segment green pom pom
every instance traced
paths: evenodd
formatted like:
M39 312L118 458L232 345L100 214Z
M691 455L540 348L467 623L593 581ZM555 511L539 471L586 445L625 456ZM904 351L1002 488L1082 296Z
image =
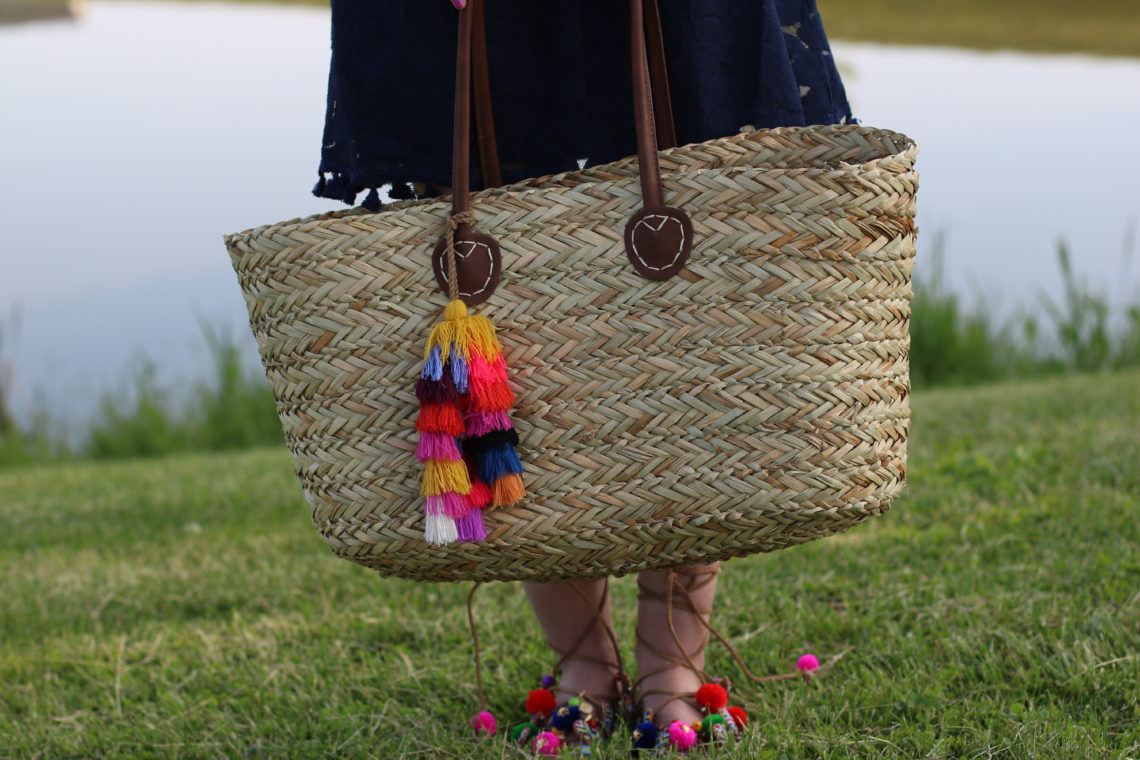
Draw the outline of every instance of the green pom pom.
M533 722L525 722L513 726L510 730L510 737L513 742L520 745L526 742L530 739L538 735L539 731L538 727Z
M580 706L581 701L578 697L574 697L569 699L567 704L570 706Z
M700 733L706 736L710 734L712 730L712 726L716 724L725 724L725 720L722 714L717 713L713 713L704 717L701 722L701 728Z

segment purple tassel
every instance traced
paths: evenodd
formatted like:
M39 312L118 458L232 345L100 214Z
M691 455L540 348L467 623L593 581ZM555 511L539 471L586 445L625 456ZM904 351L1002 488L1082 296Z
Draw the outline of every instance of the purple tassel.
M445 370L450 360L444 365L445 369L439 380L435 380L421 377L417 382L415 392L418 399L422 402L453 402L459 398L454 384L451 378L451 373Z
M487 536L485 524L483 519L482 510L476 509L471 509L466 516L456 519L456 526L458 533L458 540L462 542L480 542L485 540Z

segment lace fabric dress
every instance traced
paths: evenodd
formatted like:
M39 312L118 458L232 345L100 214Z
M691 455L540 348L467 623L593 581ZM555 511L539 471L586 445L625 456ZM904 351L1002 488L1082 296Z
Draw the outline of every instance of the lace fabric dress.
M380 206L378 189L387 185L392 198L414 197L413 182L450 186L456 21L456 11L447 0L332 0L332 49L325 128L315 195L354 204L365 190L363 205L374 210ZM616 0L485 0L488 58L498 145L505 183L601 163L636 153L631 87L627 3ZM745 124L756 128L854 122L814 0L659 0L678 143L683 144L736 134ZM472 188L482 187L476 151L473 147Z

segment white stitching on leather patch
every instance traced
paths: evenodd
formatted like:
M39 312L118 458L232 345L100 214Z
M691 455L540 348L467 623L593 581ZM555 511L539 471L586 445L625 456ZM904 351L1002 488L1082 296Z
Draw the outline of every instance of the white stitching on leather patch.
M491 282L494 268L494 258L489 244L475 241L459 241L456 245L456 256L467 260L477 247L485 248L490 264L487 269L487 276L480 288L472 292L460 291L459 296L474 296L486 291ZM448 285L448 268L446 264L446 250L441 257L443 264L441 268L444 284ZM460 253L461 246L468 246L468 252Z
M639 219L630 236L634 253L644 268L655 270L664 270L674 265L684 250L685 244L685 229L681 221L670 215L662 214L651 214ZM646 262L637 249L636 238L637 228L644 224L654 232L659 232L667 221L673 221L681 227L681 236L677 250L672 259L666 264L662 266L653 266ZM648 223L650 219L662 219L655 227Z

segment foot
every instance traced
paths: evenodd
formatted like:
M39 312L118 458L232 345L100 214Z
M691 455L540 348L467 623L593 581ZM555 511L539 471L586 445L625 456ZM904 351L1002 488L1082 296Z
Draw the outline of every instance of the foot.
M699 687L712 679L704 671L704 652L709 636L707 619L710 614L719 564L701 568L643 572L639 578L639 613L637 635L638 688L644 708L653 712L653 721L665 731L675 721L691 724L705 717L697 706L694 695Z
M572 700L580 700L583 704L577 706L587 724L592 717L597 733L605 733L620 709L621 698L628 685L611 622L607 579L574 580L551 584L537 583L524 583L527 594L552 649L560 657L552 672L558 677L557 685L550 687L559 706L569 707Z

